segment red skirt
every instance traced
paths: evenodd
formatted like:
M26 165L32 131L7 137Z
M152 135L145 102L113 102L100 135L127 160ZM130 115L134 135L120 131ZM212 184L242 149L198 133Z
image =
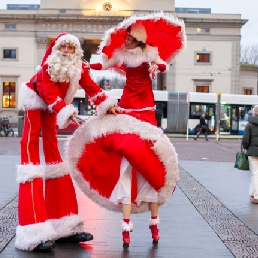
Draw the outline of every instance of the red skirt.
M107 115L102 118L95 117L86 122L82 127L78 128L74 134L69 139L67 143L67 157L71 171L71 176L83 192L91 199L103 207L118 212L122 212L122 205L116 204L110 200L112 193L120 178L120 167L122 159L125 158L131 165L158 193L158 201L159 205L165 204L170 198L176 186L179 172L177 154L172 144L166 135L157 127L128 115L122 114L115 115ZM141 202L140 204L132 203L132 213L137 213L144 212L149 210L149 205L145 202Z

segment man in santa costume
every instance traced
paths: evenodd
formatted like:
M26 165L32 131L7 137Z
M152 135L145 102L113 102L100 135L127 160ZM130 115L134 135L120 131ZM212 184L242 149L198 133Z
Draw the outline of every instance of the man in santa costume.
M80 84L95 105L99 105L99 115L104 115L108 110L113 112L113 108L116 104L116 100L108 98L99 86L93 82L81 60L83 53L78 38L70 34L62 33L49 46L42 61L41 66L37 68L37 74L32 77L30 81L22 84L19 96L19 103L25 110L24 129L21 141L21 163L17 170L17 180L19 184L18 203L18 213L19 225L16 231L16 248L28 251L36 250L41 251L51 249L55 241L75 243L93 240L93 236L89 233L84 232L83 226L84 222L78 215L78 207L74 188L67 165L62 159L58 147L58 143L56 135L56 122L60 128L65 128L79 111L71 103ZM43 150L45 159L45 165L40 164L39 143L40 129L42 133Z

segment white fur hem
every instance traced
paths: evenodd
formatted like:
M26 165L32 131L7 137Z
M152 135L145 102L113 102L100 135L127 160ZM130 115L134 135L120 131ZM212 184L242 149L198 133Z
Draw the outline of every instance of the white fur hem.
M18 226L16 229L16 236L15 247L18 249L27 251L31 251L36 247L43 241L51 240L55 240L57 235L52 225L49 221L46 221L42 223L32 224L24 226Z
M129 224L125 222L122 220L119 222L121 223L121 227L122 231L126 231L131 232L133 231L133 223L129 222Z
M117 106L118 101L116 101L118 100L112 97L109 97L101 103L98 107L97 111L97 115L100 117L102 117L106 115L109 108L115 106Z
M115 116L109 115L102 118L96 117L92 118L76 130L72 137L68 138L66 149L66 155L69 162L69 166L71 175L82 191L91 199L103 207L112 211L121 212L121 205L117 205L106 198L100 196L98 192L91 188L88 182L83 177L81 173L77 168L77 163L82 154L85 150L85 145L93 142L97 139L106 135L114 133L125 134L137 134L141 139L150 141L154 143L152 149L164 166L165 170L165 184L158 192L158 204L163 205L168 202L168 201L172 195L178 180L179 171L177 154L174 147L167 136L158 128L152 125L125 114L119 114ZM141 206L132 205L132 213L140 213L148 211L149 207L148 203L141 203Z
M28 165L18 165L17 168L17 174L16 181L19 183L25 183L31 181L36 178L40 178L44 179L44 169L42 165L26 164Z
M67 127L70 121L69 119L71 115L77 115L78 113L78 109L71 104L68 105L61 109L57 115L58 128L63 129Z
M156 225L157 225L161 222L160 221L159 217L155 219L150 218L149 221L149 226Z
M62 217L64 218L57 219L53 219L49 220L52 224L57 233L57 238L55 239L58 239L62 237L66 237L74 235L78 233L80 233L84 232L84 227L83 229L84 223L84 222L81 217L77 216L79 215L73 215Z
M45 169L45 178L46 180L60 178L68 174L69 174L69 170L67 164L64 162L60 163L52 164L46 164Z
M20 89L19 93L19 97L18 104L19 108L25 108L28 110L42 109L45 110L47 109L47 105L39 96L35 91L29 88L26 84L27 83L22 83Z

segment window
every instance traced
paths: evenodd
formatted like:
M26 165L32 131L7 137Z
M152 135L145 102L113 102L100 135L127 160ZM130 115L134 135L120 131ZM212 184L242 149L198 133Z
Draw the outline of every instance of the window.
M16 104L16 83L14 82L3 82L3 108L15 108Z
M210 63L210 54L208 53L197 53L196 56L196 62L199 63Z
M209 86L196 86L196 92L200 92L209 93Z
M252 89L244 89L244 90L243 94L246 95L252 95Z
M208 28L197 28L197 33L200 34L209 34L210 33L210 29Z
M2 48L2 60L7 60L5 59L12 60L18 60L18 49L16 48Z
M10 28L10 30L15 29L16 29L16 24L5 24L5 29L9 30Z

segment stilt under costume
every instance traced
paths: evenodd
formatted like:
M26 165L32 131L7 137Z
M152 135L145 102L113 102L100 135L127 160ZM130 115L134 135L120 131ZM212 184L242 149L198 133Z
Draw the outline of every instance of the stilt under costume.
M58 143L56 135L56 125L57 121L60 128L65 128L69 123L69 119L71 115L78 114L78 110L71 104L79 85L85 90L88 95L93 98L96 105L100 105L101 112L106 112L108 108L116 103L105 95L99 86L93 82L89 75L88 70L84 68L81 60L82 52L78 38L65 33L58 36L51 44L47 50L37 74L33 76L29 82L22 84L19 97L19 102L21 106L25 108L24 129L21 141L21 165L18 166L17 173L17 182L19 183L18 206L18 211L19 225L16 232L16 240L15 245L17 249L32 251L41 243L50 240L55 240L73 236L84 232L83 226L84 222L78 215L78 207L74 187L71 179L68 165L62 159L58 147ZM63 43L68 43L75 47L74 60L63 63L54 54L59 53L59 48ZM45 158L45 165L40 165L39 145L40 129L42 132L43 150ZM70 76L67 78L61 73L62 69L67 63L72 64L69 68ZM51 72L53 68L57 73ZM54 59L54 64L50 61Z

